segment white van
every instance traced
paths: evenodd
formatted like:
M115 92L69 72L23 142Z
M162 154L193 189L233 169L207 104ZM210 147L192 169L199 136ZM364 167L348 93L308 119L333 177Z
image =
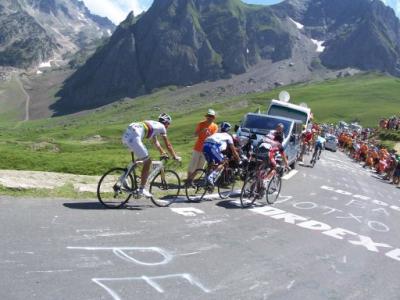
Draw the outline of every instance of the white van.
M267 113L267 115L284 117L289 119L300 120L304 125L308 126L311 118L311 109L303 105L298 105L278 100L272 100Z

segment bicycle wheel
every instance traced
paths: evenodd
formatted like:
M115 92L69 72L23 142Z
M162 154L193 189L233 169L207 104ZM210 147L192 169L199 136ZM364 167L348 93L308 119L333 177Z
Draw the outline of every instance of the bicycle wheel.
M185 189L186 196L188 201L194 202L198 202L202 200L207 191L208 183L207 185L206 172L204 169L197 169L193 174L192 178L193 178L191 183L190 184L186 184Z
M236 191L235 190L236 179L235 177L234 170L230 168L227 168L221 175L217 182L218 192L219 195L221 199L226 199L230 197L234 194L238 192Z
M257 184L258 186L257 178L252 176L247 178L244 182L241 192L240 196L240 200L242 208L246 208L252 206L258 196L258 191Z
M278 199L280 193L281 187L281 180L280 176L275 175L270 181L268 184L266 194L266 199L267 203L272 204Z
M129 190L124 187L120 179L127 171L127 169L121 168L113 168L104 174L99 181L97 189L97 195L98 199L105 207L113 209L121 208L125 203L127 203L132 195L130 192L136 189L136 185L131 174L129 174L126 181L126 185L129 189Z
M176 201L179 195L180 191L180 179L177 173L171 170L165 170L161 171L155 176L150 185L150 190L149 190L152 195L151 200L156 206L162 207L166 207Z
M310 162L311 167L314 167L316 162L316 152L314 152L312 158Z

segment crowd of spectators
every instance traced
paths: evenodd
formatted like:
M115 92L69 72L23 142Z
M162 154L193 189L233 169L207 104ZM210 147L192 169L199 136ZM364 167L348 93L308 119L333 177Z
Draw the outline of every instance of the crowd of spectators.
M394 130L400 130L400 117L396 116L392 116L391 118L382 118L379 122L379 128L383 129Z
M395 185L398 186L400 182L400 156L395 149L388 149L380 143L380 141L376 139L375 130L365 128L360 131L340 130L337 133L339 148L356 161L362 164L364 168L370 168L380 175L382 179L386 180ZM399 130L400 122L399 118L395 117L387 119L382 119L379 123L379 127L382 129Z

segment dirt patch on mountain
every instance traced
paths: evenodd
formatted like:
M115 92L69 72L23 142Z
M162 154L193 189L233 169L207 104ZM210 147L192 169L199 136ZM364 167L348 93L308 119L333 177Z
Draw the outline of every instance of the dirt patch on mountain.
M107 142L107 140L101 136L100 135L97 135L89 137L80 142L83 144L102 144Z
M34 151L40 151L53 152L57 153L61 151L60 150L59 147L55 144L54 144L47 142L39 142L41 143L36 143L31 145L31 149Z

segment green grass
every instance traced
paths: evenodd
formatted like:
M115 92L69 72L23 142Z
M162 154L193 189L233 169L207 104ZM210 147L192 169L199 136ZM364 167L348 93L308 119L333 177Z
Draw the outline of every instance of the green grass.
M382 140L389 140L395 142L400 142L400 131L390 130L380 130L379 133L379 138Z
M76 174L99 175L110 167L127 165L130 158L129 153L121 143L121 136L127 125L135 120L155 119L162 110L171 113L174 120L169 130L169 136L177 152L184 158L182 170L186 167L191 155L191 150L194 143L193 132L196 124L202 119L207 108L213 108L219 113L217 121L229 121L237 124L246 112L254 111L260 106L262 111L267 109L270 99L276 98L281 89L265 93L258 93L220 100L216 103L205 105L196 94L189 99L176 103L175 98L170 96L171 89L166 88L151 95L112 104L83 116L70 116L18 123L0 120L0 169L9 169L64 172ZM306 102L312 109L318 122L352 121L356 120L367 126L376 126L379 118L399 113L400 102L399 97L400 81L396 78L370 74L318 83L295 85L284 88L291 93L294 103ZM91 139L98 134L102 140L97 142Z
M25 110L24 111L25 105L26 97L18 83L16 77L12 75L12 80L4 82L0 82L0 120L10 122L23 119Z

